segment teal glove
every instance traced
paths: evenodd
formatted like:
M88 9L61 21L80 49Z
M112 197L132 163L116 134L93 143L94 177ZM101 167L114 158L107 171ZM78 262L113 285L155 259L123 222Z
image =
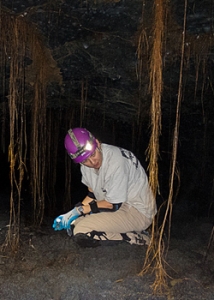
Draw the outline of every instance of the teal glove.
M58 216L54 221L53 226L54 230L70 229L70 227L71 223L81 215L83 214L75 207L74 209L65 214Z

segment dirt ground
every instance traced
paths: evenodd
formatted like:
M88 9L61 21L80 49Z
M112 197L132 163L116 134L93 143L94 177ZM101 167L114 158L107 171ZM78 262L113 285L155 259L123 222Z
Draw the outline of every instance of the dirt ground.
M17 300L89 300L102 299L111 300L116 299L139 300L144 299L154 300L185 299L183 300L196 299L214 300L214 246L209 247L210 251L207 253L208 246L213 226L212 222L207 218L198 219L182 216L178 214L173 220L170 245L167 257L167 271L170 275L169 282L169 293L164 295L154 295L151 286L155 279L154 274L138 275L142 268L146 252L146 248L142 246L135 246L124 243L111 246L103 246L95 248L80 248L64 231L56 232L52 229L52 220L46 220L46 224L39 230L34 230L23 225L21 232L21 239L20 248L15 257L6 252L0 252L0 299ZM8 219L8 210L1 211L0 220L0 239L1 245L4 240L7 229Z

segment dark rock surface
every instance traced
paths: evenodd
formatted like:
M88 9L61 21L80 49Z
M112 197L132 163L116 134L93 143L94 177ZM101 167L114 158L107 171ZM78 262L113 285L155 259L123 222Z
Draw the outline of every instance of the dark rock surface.
M53 219L47 219L44 225L38 230L22 225L20 249L14 256L7 252L1 252L0 259L0 298L10 300L20 299L25 300L67 300L93 300L98 299L143 300L147 299L152 300L213 300L214 289L213 280L214 264L213 245L207 250L212 228L212 224L208 218L201 218L197 220L183 215L175 209L176 214L174 215L170 245L167 256L166 270L169 276L168 281L169 290L164 295L154 295L152 287L155 278L154 273L148 273L139 277L145 259L146 247L132 246L127 243L110 246L103 246L95 248L79 248L65 232L54 232L51 227ZM0 217L0 242L4 242L8 221L8 212L2 209Z
M213 246L206 261L203 262L212 228L214 179L213 171L214 157L214 143L213 72L214 68L213 51L213 0L189 0L187 8L187 39L185 44L186 56L183 77L183 92L178 151L178 170L181 176L174 184L180 188L178 198L175 203L179 206L172 224L172 236L167 259L170 285L170 290L168 296L155 296L150 286L154 281L154 274L149 274L142 277L136 276L142 267L146 249L127 245L122 245L93 249L79 249L67 236L65 232L56 233L51 229L52 219L46 219L40 232L22 223L20 251L13 257L8 253L1 252L0 259L0 299L84 299L172 299L200 299L213 300ZM90 127L101 133L103 142L115 141L119 145L140 152L141 158L148 144L149 129L148 129L151 98L148 92L149 76L149 67L153 1L127 0L98 1L44 0L1 0L1 9L9 14L25 21L37 29L45 46L49 50L61 73L62 82L50 82L47 89L48 107L54 111L55 121L66 120L65 122L56 122L60 129L57 177L57 185L61 185L59 189L59 202L62 197L61 186L64 186L63 166L64 158L63 137L70 122L70 116L66 115L68 108L73 112L76 124L80 125L80 113L82 106ZM168 176L172 147L172 135L174 127L180 70L181 42L185 1L170 1L170 15L174 22L167 30L167 41L163 52L164 62L164 86L162 102L162 134L160 138L160 149L159 174L161 195L157 199L160 204L166 199L168 190ZM3 113L3 104L8 104L8 90L9 70L7 65L0 75L1 92L0 105L1 124L4 117L7 123L5 133L9 132L9 117ZM145 28L146 46L147 52L143 53L144 66L141 86L139 92L138 63L137 50L140 30L142 23ZM9 180L9 171L7 153L8 135L1 147L1 192ZM4 242L9 216L9 208L2 213L0 220L0 245ZM27 77L25 91L25 101L31 101L31 87ZM25 205L28 201L24 197L22 211L28 212ZM31 65L31 59L26 57L25 65ZM75 169L72 174L79 179L79 172ZM55 145L50 145L53 150Z
M15 0L11 1L3 0L0 5L12 15L18 16L34 24L39 31L47 47L51 49L53 57L61 71L63 80L62 85L52 84L49 89L49 105L58 109L69 105L80 106L82 83L87 91L87 100L85 104L88 110L96 109L109 118L126 122L134 121L139 112L139 98L142 97L142 115L145 119L150 105L150 98L147 92L148 78L148 69L143 71L143 80L141 90L142 95L139 97L139 84L137 73L137 52L139 33L142 24L145 28L145 33L149 48L151 38L153 1L130 1L126 0L120 1L81 1L77 0L73 1L62 0L49 1L45 0L41 1ZM169 98L173 99L177 93L179 74L180 47L179 40L182 35L184 8L185 1L174 1L170 3L169 13L178 28L169 25L168 41L163 54L165 59L165 89L163 98L168 102L163 104L163 114L167 115L169 107ZM187 32L198 44L204 35L213 34L213 8L212 1L188 1L187 14ZM212 65L213 54L208 52L206 59L210 61L209 70L213 69ZM188 80L194 91L195 79L191 73ZM149 55L145 52L143 58L145 60L144 67L149 63ZM188 98L188 89L186 93Z

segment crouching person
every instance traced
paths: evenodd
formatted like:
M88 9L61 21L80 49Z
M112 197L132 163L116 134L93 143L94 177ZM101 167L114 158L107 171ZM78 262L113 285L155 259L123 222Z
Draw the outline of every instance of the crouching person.
M69 155L74 162L81 165L82 182L88 187L88 195L72 210L65 214L61 215L54 220L53 229L58 230L67 229L68 234L81 246L90 247L94 247L110 241L124 241L131 244L144 245L149 245L150 239L146 231L151 224L156 212L156 203L152 192L149 185L147 176L139 161L132 152L118 147L102 143L102 144L87 130L83 128L76 128L69 130L65 138L65 147Z

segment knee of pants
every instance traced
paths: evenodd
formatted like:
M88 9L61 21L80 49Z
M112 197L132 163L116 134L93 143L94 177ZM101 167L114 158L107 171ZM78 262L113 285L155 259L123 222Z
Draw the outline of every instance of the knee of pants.
M91 227L89 222L86 221L88 220L83 219L75 225L75 222L74 225L73 234L75 235L79 233L87 233L92 231L93 230L95 229Z

